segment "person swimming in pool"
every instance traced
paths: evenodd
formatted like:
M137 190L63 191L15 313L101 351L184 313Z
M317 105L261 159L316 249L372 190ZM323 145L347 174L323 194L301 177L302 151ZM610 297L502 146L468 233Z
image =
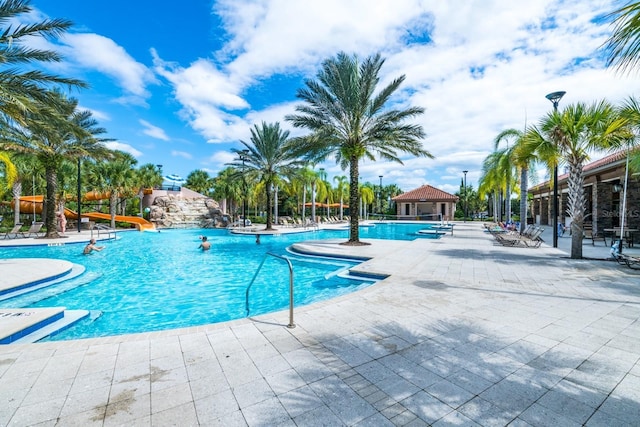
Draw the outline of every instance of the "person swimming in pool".
M96 240L92 238L89 242L85 247L83 251L83 254L89 254L93 252L94 251L100 251L104 249L104 247L102 246L96 246Z
M206 251L210 249L211 247L211 243L208 241L206 236L202 236L201 239L201 243L199 247L197 248L204 250L202 251Z

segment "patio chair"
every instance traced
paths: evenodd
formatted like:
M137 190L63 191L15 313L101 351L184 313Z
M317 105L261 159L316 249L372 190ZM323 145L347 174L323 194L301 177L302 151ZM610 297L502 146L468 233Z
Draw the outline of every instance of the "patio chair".
M602 240L605 244L606 245L607 244L606 240L606 236L604 232L603 231L599 232L594 232L593 227L591 223L588 223L583 225L583 238L592 240L592 246L595 246L595 241L598 240Z
M44 224L43 222L33 222L29 229L28 230L24 232L20 232L20 233L24 238L33 237L39 237L40 231Z
M22 228L23 224L24 223L18 223L14 225L13 229L3 234L3 239L12 238L16 238L21 234L20 229Z

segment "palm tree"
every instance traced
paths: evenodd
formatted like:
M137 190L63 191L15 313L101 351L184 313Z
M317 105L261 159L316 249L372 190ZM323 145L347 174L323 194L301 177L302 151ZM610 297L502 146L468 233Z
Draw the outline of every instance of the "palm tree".
M223 212L228 213L233 213L237 205L237 201L241 199L242 193L242 189L240 182L237 178L235 169L228 167L219 172L217 176L213 180L213 197L221 204Z
M612 66L621 72L629 72L638 67L640 59L640 2L631 2L609 14L606 18L613 19L613 23L614 29L612 34L605 43L605 48L608 53L607 66Z
M115 159L95 163L92 168L93 173L92 184L92 190L101 193L109 194L109 213L111 217L111 227L115 229L115 219L118 199L129 192L133 189L137 190L137 186L135 180L135 172L134 167L137 162L130 154L122 152L116 152Z
M638 145L638 138L640 135L640 100L634 97L628 97L619 108L619 112L622 117L627 120L629 126L633 134L633 138L627 141L626 145L629 152L629 170L636 173L640 172L640 150L635 149Z
M529 177L530 170L533 170L536 159L533 153L526 153L523 149L523 140L526 132L516 129L509 129L502 131L494 140L496 150L502 141L512 141L511 146L507 145L508 151L508 156L509 162L519 170L520 194L520 232L523 232L526 226L527 212L527 197ZM507 183L507 200L510 200L510 183ZM510 204L508 204L508 210L507 215L509 218L510 212ZM507 177L512 176L508 173Z
M395 79L376 94L380 70L384 62L379 54L369 57L360 63L356 56L350 56L343 52L335 57L325 60L315 80L306 81L306 87L298 90L297 95L304 103L296 107L298 114L288 115L285 119L292 122L293 126L310 130L312 134L297 139L300 143L299 152L315 164L333 155L344 171L349 166L351 219L349 240L346 244L359 245L359 220L356 208L359 203L358 184L360 159L376 160L376 155L382 159L403 163L396 152L405 152L417 156L434 157L423 148L420 141L426 136L421 125L404 124L406 120L423 114L423 108L417 107L384 110L385 106L404 80L404 76Z
M343 218L343 211L344 199L348 192L349 191L347 177L345 176L335 176L333 180L337 183L335 191L336 191L336 196L339 197L340 203L340 212L339 217L341 221Z
M136 173L136 180L139 187L138 192L138 196L140 199L140 216L143 216L143 204L142 202L146 189L151 189L162 184L163 178L159 170L155 164L148 163L139 167Z
M4 166L0 170L0 174L4 181L2 186L0 186L0 195L4 194L4 189L11 190L15 181L18 179L18 171L16 167L11 160L10 156L6 153L0 152L0 166Z
M536 153L550 168L557 162L564 162L569 166L568 188L568 214L571 219L571 258L576 259L582 258L583 223L585 212L585 205L583 164L589 160L590 153L618 148L622 143L631 137L627 123L607 101L600 101L589 105L582 103L566 106L562 112L554 111L549 113L524 136L523 143L523 151L528 158L528 153Z
M3 27L0 32L0 62L3 66L0 70L0 112L6 115L22 125L26 125L24 113L29 112L34 112L44 105L50 105L57 100L50 98L48 88L54 86L87 87L86 83L79 80L61 77L36 70L23 71L18 68L18 64L32 64L54 62L58 62L62 59L58 54L52 51L24 46L24 42L39 38L50 38L60 36L72 26L72 22L64 19L44 20L40 22L25 24L15 24L20 21L20 16L30 14L33 10L30 4L30 0L2 0L0 4L0 23Z
M499 207L498 203L500 194L502 193L504 182L505 181L501 171L501 165L503 156L501 152L494 151L485 158L482 165L482 171L479 180L478 193L483 198L489 196L494 204L492 206L494 221L497 222L498 218Z
M368 206L374 202L375 198L375 193L372 184L366 183L360 186L360 199L362 200L363 210L362 214L364 219L368 219Z
M103 128L97 128L95 120L91 116L91 112L77 109L78 101L72 98L66 98L61 92L55 91L49 94L50 99L56 99L56 109L42 106L39 110L25 114L26 119L29 124L28 128L22 127L14 127L7 134L4 145L7 150L34 155L44 168L47 181L45 203L43 209L45 225L47 229L45 238L59 238L55 225L55 214L54 210L57 205L57 172L63 159L77 159L81 157L99 158L109 156L111 152L102 143L108 139L99 139L93 136L105 132Z
M273 219L271 194L273 185L279 175L290 175L302 162L296 157L295 152L289 137L289 131L282 130L279 123L269 124L262 122L261 126L255 125L251 130L250 142L239 141L246 148L230 150L238 156L231 165L238 168L246 168L248 176L254 176L264 186L267 216L266 221L266 230L272 230Z
M198 170L193 171L187 176L187 180L184 186L192 190L204 195L209 195L210 191L212 187L213 183L212 179L206 171L198 169Z

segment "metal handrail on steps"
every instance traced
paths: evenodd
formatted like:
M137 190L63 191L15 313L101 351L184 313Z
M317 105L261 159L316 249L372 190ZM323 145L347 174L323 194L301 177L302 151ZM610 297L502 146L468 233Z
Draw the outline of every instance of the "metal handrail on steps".
M249 293L250 289L258 275L268 256L272 256L279 259L284 260L288 264L289 272L289 324L286 326L289 328L295 328L293 309L294 305L294 286L293 269L291 261L287 257L279 255L269 252L267 252L264 257L262 261L256 271L251 281L246 290L245 299L245 307L247 316L249 316Z
M104 224L95 224L91 229L91 238L93 238L93 234L95 229L97 232L97 238L100 239L100 236L101 230L104 234L106 231L107 235L107 239L115 239L116 237L116 230ZM113 233L113 238L112 236Z

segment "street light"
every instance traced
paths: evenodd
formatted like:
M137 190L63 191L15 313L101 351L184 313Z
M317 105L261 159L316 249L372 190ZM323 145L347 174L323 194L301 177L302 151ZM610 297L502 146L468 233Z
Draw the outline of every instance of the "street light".
M156 166L158 169L158 171L164 182L164 178L162 176L162 171L163 165L161 164L157 164ZM159 190L163 190L163 187L161 183L160 186Z
M553 199L552 207L553 221L553 247L556 248L558 247L558 216L559 212L558 201L558 170L557 157L554 162L554 168ZM565 91L556 91L558 92L553 92L546 95L547 99L552 102L555 114L557 112L558 104L561 99L565 94ZM553 141L557 145L557 141Z
M243 221L243 227L246 227L246 211L248 210L247 203L247 184L245 174L245 161L250 150L246 149L241 151L240 158L242 162L242 167L243 187L243 207L242 211Z
M379 207L378 212L380 214L382 214L382 181L383 175L379 175L380 183L379 187L378 204L379 204L378 209Z
M463 171L464 175L464 218L463 222L466 222L467 214L467 183L466 179L468 171L469 170L465 170Z

